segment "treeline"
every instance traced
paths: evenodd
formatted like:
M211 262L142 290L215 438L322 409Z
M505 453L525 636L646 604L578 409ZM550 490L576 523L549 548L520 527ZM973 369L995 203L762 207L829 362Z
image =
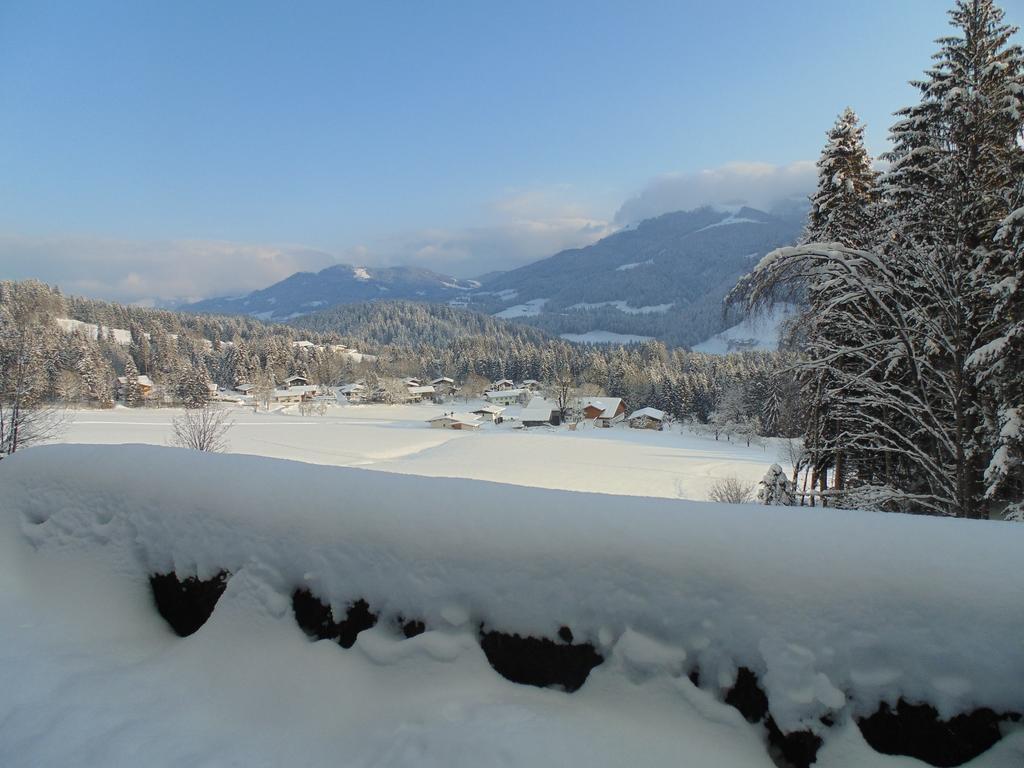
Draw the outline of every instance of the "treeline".
M815 485L824 500L845 505L969 517L1024 517L1024 65L1024 52L1011 41L1015 32L991 0L960 0L949 14L956 33L940 40L932 66L915 85L921 100L896 114L886 172L877 174L863 144L863 127L849 109L830 132L819 163L819 181L802 246L769 253L732 296L753 309L796 292L807 308L791 334L805 354L800 375L802 398L808 405L806 440Z
M467 394L479 394L496 378L553 380L568 377L582 393L623 397L629 409L652 405L678 418L706 422L716 412L763 435L795 434L802 418L789 369L792 361L777 353L754 352L721 357L668 349L658 341L624 347L579 346L542 336L537 331L446 307L400 303L345 307L341 315L357 319L343 333L307 330L231 316L198 316L67 297L39 282L0 283L0 377L10 368L2 351L14 349L17 340L27 352L29 373L20 386L32 401L111 406L117 393L116 376L147 375L157 387L159 399L190 405L201 404L209 395L209 383L229 388L245 382L269 387L296 373L319 385L334 386L360 379L415 376L429 380L443 375L453 377ZM56 323L61 316L101 326L95 339L81 328L67 332ZM365 359L333 348L340 343L374 355ZM418 343L379 343L383 339L412 339L410 324L418 328ZM119 343L110 329L128 329L131 343ZM131 385L122 394L134 404L142 399ZM10 399L9 387L0 386L0 397Z

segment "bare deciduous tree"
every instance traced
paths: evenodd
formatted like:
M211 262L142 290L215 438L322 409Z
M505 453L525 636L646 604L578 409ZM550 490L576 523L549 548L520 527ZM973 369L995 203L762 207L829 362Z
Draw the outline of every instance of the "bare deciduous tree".
M209 452L223 452L227 447L226 435L233 423L227 410L207 406L200 408L186 409L183 414L172 420L173 435L170 444L180 447Z
M743 482L733 475L717 479L710 488L708 496L711 501L722 503L742 504L751 502L754 497L754 485Z

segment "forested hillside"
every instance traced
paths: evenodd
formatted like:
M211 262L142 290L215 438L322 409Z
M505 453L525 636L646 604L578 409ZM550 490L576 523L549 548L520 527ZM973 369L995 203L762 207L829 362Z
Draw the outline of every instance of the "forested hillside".
M352 339L357 339L365 346L382 345L417 346L422 345L443 346L456 339L468 336L483 336L491 338L496 345L504 347L523 342L539 345L551 340L545 333L532 328L520 326L479 313L451 307L443 304L426 304L407 301L387 301L343 305L291 320L290 325L323 333L337 333Z
M210 396L209 384L229 388L244 382L273 385L296 373L325 388L361 379L413 376L454 378L466 395L479 395L495 378L536 379L553 387L556 381L583 393L623 397L630 408L657 407L678 418L712 423L715 429L752 435L796 434L802 421L801 404L794 396L789 359L777 353L749 353L720 356L691 353L652 341L628 347L588 347L546 338L539 332L449 308L400 303L375 304L323 317L323 331L263 323L248 318L193 315L66 297L38 282L0 283L0 407L34 407L49 403L109 407L115 403L117 376L146 375L152 380L160 397L145 404L172 403L201 406ZM96 335L74 321L100 326ZM142 400L127 399L126 405L143 405Z

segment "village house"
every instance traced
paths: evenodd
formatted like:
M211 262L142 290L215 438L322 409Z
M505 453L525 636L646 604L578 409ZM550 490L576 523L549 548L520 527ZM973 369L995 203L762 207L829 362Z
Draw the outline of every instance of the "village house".
M417 387L422 385L422 381L418 378L412 377L403 380L403 384L407 387Z
M595 426L606 428L623 420L625 411L625 404L621 398L603 397L602 398L585 400L580 412L584 420L593 421Z
M510 379L499 379L491 384L491 390L496 391L503 391L515 389L515 383Z
M439 377L430 382L430 385L434 387L436 393L440 395L451 395L455 389L455 381L448 377Z
M357 382L339 387L335 389L335 395L338 402L344 401L349 404L362 402L366 396L366 385L361 382Z
M423 399L428 398L432 399L435 393L435 388L430 385L418 385L416 386L409 386L407 392L408 396L406 401L411 402L421 402Z
M485 399L493 405L508 406L527 402L530 396L530 391L523 389L509 389L505 390L490 390L485 393Z
M244 396L252 395L256 386L250 383L244 382L236 385L233 388L234 391Z
M485 405L472 411L472 414L482 421L488 421L497 423L501 423L504 410L505 409L494 405Z
M464 414L451 412L429 419L427 423L433 428L438 429L469 430L476 430L481 426L473 414Z
M140 374L137 378L138 392L143 399L148 398L152 393L154 386L153 382L148 375ZM127 379L124 375L116 378L116 393L118 397L123 399L124 395L124 391L127 384Z
M308 385L304 386L292 386L282 389L275 389L271 398L273 402L281 404L288 404L312 401L319 391L318 387L314 385Z
M524 379L521 383L521 387L529 390L534 392L539 390L541 386L539 381L535 379Z
M628 418L629 427L637 429L644 429L663 430L666 419L666 414L661 410L650 407L646 407L633 412Z
M557 404L542 397L533 397L520 416L520 421L524 426L529 427L552 425L557 427L561 422L560 411Z
M300 387L309 386L309 379L300 375L293 375L284 380L284 384L285 388Z

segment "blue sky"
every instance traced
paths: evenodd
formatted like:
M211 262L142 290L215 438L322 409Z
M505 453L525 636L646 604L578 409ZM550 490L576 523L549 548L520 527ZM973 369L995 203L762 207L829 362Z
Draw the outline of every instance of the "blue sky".
M317 268L335 260L363 263L417 263L464 276L519 263L597 238L632 216L659 213L664 206L742 198L758 204L773 192L802 191L828 128L841 108L851 104L869 125L869 146L881 151L892 111L914 99L907 80L920 74L946 26L945 2L922 0L613 3L379 2L63 2L0 0L0 277L37 276L77 291L126 299L201 295L254 288L299 268ZM1024 0L1002 0L1010 22L1024 23ZM621 208L638 195L645 205Z

